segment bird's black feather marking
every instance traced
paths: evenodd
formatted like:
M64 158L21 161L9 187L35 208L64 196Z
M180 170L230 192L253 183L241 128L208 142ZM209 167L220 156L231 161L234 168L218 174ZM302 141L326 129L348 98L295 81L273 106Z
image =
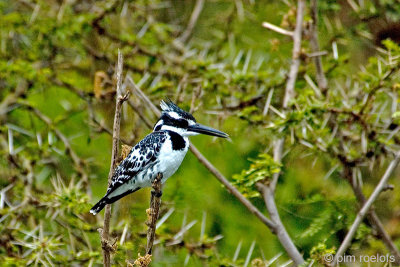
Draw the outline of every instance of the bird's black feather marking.
M105 199L103 198L95 204L91 209L90 212L95 215L96 214L102 210L105 206L107 204Z
M186 144L186 143L182 136L177 133L173 131L168 131L168 132L170 136L171 141L173 150L181 150L185 148Z
M164 121L163 122L163 125L167 125L175 127L184 129L188 128L189 125L187 120L185 119L177 119L172 117L167 113L162 113L160 120ZM181 114L180 114L181 116L183 115ZM195 121L194 119L193 121Z

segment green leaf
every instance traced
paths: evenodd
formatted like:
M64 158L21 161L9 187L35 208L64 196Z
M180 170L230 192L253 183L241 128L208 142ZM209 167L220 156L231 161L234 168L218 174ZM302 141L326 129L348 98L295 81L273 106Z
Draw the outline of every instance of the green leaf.
M244 170L239 174L233 175L234 184L238 187L245 196L251 198L260 196L256 188L256 182L265 182L272 177L273 174L281 172L280 171L281 164L276 163L270 155L262 153L263 154L259 154L257 159L250 159L251 163L250 168L246 170Z

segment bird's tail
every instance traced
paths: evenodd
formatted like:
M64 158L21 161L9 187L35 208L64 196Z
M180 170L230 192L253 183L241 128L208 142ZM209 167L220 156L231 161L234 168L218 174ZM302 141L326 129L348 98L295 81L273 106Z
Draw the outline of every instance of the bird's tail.
M105 197L104 197L97 203L91 208L90 213L93 213L91 214L96 215L98 213L104 208L106 204L110 204L106 202L110 201L109 200L106 195Z
M104 197L96 204L91 208L90 213L93 213L91 214L95 215L101 211L105 206L105 205L114 203L114 202L127 195L137 191L137 190L141 189L141 187L137 187L134 189L128 190L120 194L116 194L115 191L116 193L115 189L113 192L112 190L108 191Z

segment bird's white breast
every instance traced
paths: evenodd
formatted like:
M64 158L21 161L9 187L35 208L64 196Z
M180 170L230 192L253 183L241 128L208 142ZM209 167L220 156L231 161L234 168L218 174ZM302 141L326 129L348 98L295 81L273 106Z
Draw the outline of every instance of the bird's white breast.
M175 173L181 164L188 150L189 145L189 141L187 137L184 137L185 143L186 143L184 148L180 150L172 150L172 143L169 137L161 148L160 153L158 157L159 162L155 168L156 173L161 172L163 175L162 184L171 176Z

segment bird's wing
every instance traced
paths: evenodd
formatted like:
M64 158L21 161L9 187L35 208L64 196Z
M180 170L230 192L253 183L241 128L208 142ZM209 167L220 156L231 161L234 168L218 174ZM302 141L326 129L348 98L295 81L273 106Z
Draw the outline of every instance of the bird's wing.
M120 164L116 169L113 175L112 181L107 191L107 195L111 193L119 187L132 179L136 179L136 175L140 172L145 170L150 167L156 164L158 155L159 155L162 144L164 143L167 137L166 133L162 131L156 131L158 132L153 132L148 135L136 145L133 147L128 155Z

